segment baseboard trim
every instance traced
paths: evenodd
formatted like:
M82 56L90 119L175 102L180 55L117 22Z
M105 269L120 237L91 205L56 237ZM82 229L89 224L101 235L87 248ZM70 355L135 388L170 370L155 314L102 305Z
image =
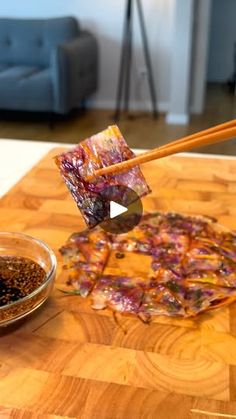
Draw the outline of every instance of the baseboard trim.
M189 115L187 114L180 114L168 113L166 117L166 123L172 125L187 125L189 122Z

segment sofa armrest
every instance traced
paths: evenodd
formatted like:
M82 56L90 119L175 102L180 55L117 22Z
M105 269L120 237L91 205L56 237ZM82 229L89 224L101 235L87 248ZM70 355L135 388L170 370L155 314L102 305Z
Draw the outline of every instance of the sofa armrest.
M73 108L78 107L84 98L95 91L97 87L98 75L98 46L95 37L87 31L81 31L79 37L78 37L71 41L57 46L57 48L53 51L51 59L51 66L54 97L54 111L56 112L65 114Z

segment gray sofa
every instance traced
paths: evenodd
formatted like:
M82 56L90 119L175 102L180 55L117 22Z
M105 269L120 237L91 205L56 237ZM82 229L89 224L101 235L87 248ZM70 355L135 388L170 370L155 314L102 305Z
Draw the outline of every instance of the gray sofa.
M96 39L88 32L80 29L78 22L72 17L34 20L8 19L0 19L0 110L12 110L46 112L52 112L62 114L68 113L71 109L79 107L82 101L95 91L97 86L98 64L98 51Z

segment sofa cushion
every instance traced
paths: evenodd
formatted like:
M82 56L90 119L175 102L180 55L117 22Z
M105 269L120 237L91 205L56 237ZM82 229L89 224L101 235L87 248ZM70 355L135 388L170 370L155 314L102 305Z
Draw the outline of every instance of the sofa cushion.
M6 69L8 66L7 64L1 64L0 62L0 72Z
M8 19L4 18L0 19L0 62L11 65L32 65L49 67L50 57L52 49L57 45L71 40L79 34L79 28L76 19L71 17L62 17L64 18L46 19Z
M30 66L10 66L6 67L0 65L0 109L34 111L49 111L53 110L53 93L50 69Z

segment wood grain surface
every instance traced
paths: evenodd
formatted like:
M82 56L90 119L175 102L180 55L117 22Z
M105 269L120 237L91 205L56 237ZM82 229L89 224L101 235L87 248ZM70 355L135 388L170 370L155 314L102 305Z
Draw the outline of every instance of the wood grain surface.
M199 419L223 417L236 417L236 304L200 316L196 319L174 319L159 317L147 327L134 317L121 317L120 322L127 331L126 335L116 324L109 309L94 313L86 300L62 295L56 288L64 281L61 271L61 261L58 250L72 232L84 229L84 223L51 158L60 151L54 149L16 185L0 202L0 230L24 232L46 241L55 250L59 263L55 289L47 303L23 323L0 330L0 418L38 419L72 418L125 419L147 418L168 419ZM200 158L175 156L144 165L142 169L154 193L143 200L145 210L177 211L192 214L201 214L215 217L224 225L236 230L236 159ZM142 268L142 261L138 259L121 268L129 271Z

